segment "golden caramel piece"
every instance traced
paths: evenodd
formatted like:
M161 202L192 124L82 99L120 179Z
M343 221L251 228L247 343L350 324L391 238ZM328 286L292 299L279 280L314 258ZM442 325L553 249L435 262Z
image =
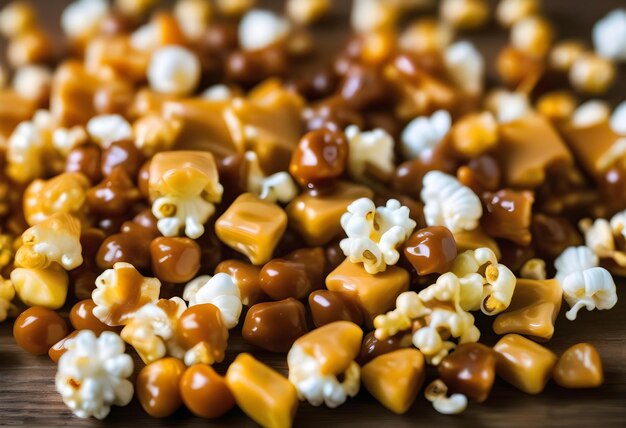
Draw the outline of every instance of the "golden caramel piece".
M586 343L579 343L569 348L562 354L554 368L552 376L557 384L566 388L591 388L598 387L603 384L604 379L602 362L596 349L593 345Z
M298 406L298 399L296 389L284 376L257 360L248 353L240 353L229 367L226 376L226 381L231 390L237 404L246 414L258 424L268 428L290 428Z
M271 79L264 82L250 91L247 98L234 98L224 113L231 137L237 147L244 147L253 150L257 153L262 168L265 173L269 174L288 170L291 154L295 149L303 132L303 123L300 115L304 105L304 100L294 92L288 91L282 87L280 81Z
M90 182L83 174L74 172L67 172L56 176L48 180L43 180L39 179L35 180L29 185L24 193L23 200L23 207L25 219L30 226L40 223L56 213L66 213L71 214L84 221L85 215L85 205L86 193L90 186Z
M454 234L454 239L457 246L457 251L459 254L468 250L474 250L485 247L493 251L498 260L501 256L501 252L497 242L485 233L480 227L471 231L464 231Z
M409 273L404 269L397 266L389 266L386 271L373 275L366 272L362 264L354 264L347 259L326 277L326 286L329 290L342 292L354 295L367 316L366 323L371 326L375 317L386 312L394 307L396 299L400 294L408 290L409 282Z
M442 0L440 7L440 15L443 20L454 28L464 30L477 28L483 26L489 18L490 12L489 6L485 0Z
M154 362L146 366L139 372L136 382L136 388L137 396L143 408L150 416L160 418L169 416L177 410L182 404L181 393L179 384L185 370L185 366L180 360L173 358L165 358Z
M183 124L181 120L175 118L169 119L165 119L162 115L156 114L148 114L136 120L133 124L133 134L135 138L135 144L145 156L151 156L159 152L171 150L180 134Z
M361 198L373 198L373 193L370 188L346 182L339 181L331 193L314 196L307 193L303 193L295 198L286 208L290 226L294 228L306 241L309 246L325 245L342 232L340 221L341 216L346 212L348 206L355 200Z
M178 99L178 97L174 95L161 93L146 88L142 88L136 92L130 105L128 113L130 117L135 118L151 114L162 115L162 110L165 103L169 101L173 101Z
M9 138L19 123L26 121L32 118L38 105L33 100L29 100L21 96L14 91L9 89L2 89L0 86L0 147L5 147Z
M286 11L289 18L296 23L303 25L308 25L318 20L329 11L331 4L330 0L288 0L286 3Z
M215 224L215 231L219 239L227 245L248 257L253 264L258 265L263 264L271 259L273 251L281 238L287 226L287 214L277 205L263 200L250 193L246 193L239 196L217 220Z
M532 211L532 206L534 202L534 194L530 191L516 191L508 189L504 189L494 193L488 192L483 193L483 202L484 206L481 224L485 232L491 237L508 239L520 245L525 246L530 245L532 236L530 231Z
M145 80L147 70L150 59L150 53L145 51L134 48L129 37L125 35L109 37L101 37L90 41L86 47L85 58L85 67L87 72L95 75L112 72L132 82L140 82Z
M69 279L65 270L59 265L55 263L43 269L35 269L17 268L12 271L10 277L17 294L23 303L29 306L39 306L50 309L57 309L63 306L67 295Z
M552 91L543 95L537 100L536 107L537 111L552 121L563 121L571 117L579 103L572 93L565 91Z
M515 187L532 188L537 186L545 181L547 168L558 165L566 169L571 167L573 160L569 151L561 138L547 119L538 114L530 113L512 122L501 125L500 130L500 145L498 156L501 163L503 180L506 185Z
M221 362L224 358L228 342L228 331L219 308L214 305L209 303L205 303L192 306L185 310L177 321L176 334L177 341L186 351L184 358L185 364L189 366L199 363L208 364L212 364L216 362Z
M528 339L516 334L506 334L493 348L497 354L496 373L503 379L517 388L529 394L537 394L542 392L551 375L553 368L557 362L557 358L555 354L546 348Z
M96 114L95 108L93 100L97 89L100 83L98 78L88 73L82 64L76 61L70 61L65 62L58 67L54 73L50 101L50 110L58 125L67 127L77 125L85 125L89 119Z
M438 366L438 370L439 376L448 387L451 392L456 393L460 393L470 398L479 402L485 401L488 397L495 379L496 361L495 352L490 348L479 343L462 343L451 354L444 358Z
M579 55L574 61L569 71L569 80L571 85L578 91L587 94L594 95L603 94L613 85L617 73L615 64L611 60L604 58L593 52L586 52Z
M452 42L454 35L453 30L447 25L433 18L421 18L411 23L403 32L400 37L399 43L400 47L407 51L419 54L425 54L434 52L441 53Z
M377 357L362 367L361 374L364 386L381 404L396 414L403 414L409 409L415 400L423 383L425 375L424 358L420 351L414 348L397 350Z
M476 157L495 147L498 141L498 125L493 115L487 111L480 113L475 113L464 116L456 121L451 130L451 137L452 147L459 153L469 158Z
M498 315L493 324L493 329L496 334L501 335L509 333L516 333L531 336L538 340L549 340L554 332L554 325L561 306L562 298L562 289L559 283L553 279L545 280L521 279L517 280L512 300L506 311Z
M69 214L61 212L51 216L25 231L21 236L22 244L15 256L15 262L18 267L42 269L53 263L58 263L68 270L72 270L83 263L80 240L81 229L79 220Z
M564 138L577 160L588 174L594 177L600 177L616 164L622 165L625 161L626 157L626 144L615 131L612 130L608 118L597 122L586 125L578 126L570 121L562 124L559 128ZM593 144L588 143L593 140Z
M10 39L6 50L6 54L8 62L12 67L17 68L28 64L45 63L51 60L54 55L54 49L51 37L42 30L38 28L32 28L16 37Z

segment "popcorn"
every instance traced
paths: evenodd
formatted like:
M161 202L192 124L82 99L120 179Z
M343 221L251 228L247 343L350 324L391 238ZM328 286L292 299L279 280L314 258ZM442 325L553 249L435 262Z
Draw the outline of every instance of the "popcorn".
M23 303L29 306L39 306L51 309L58 309L64 305L67 295L69 279L65 270L59 264L52 264L46 268L42 269L35 268L31 269L23 268L16 268L12 270L10 277L12 283L18 296Z
M201 67L200 62L196 55L188 49L178 46L171 45L162 47L155 51L152 55L147 72L147 76L151 89L157 92L174 95L187 95L192 93L196 88L199 82L201 73Z
M5 279L0 275L0 323L8 318L8 313L13 307L11 302L15 296L15 290L11 280Z
M109 3L105 0L78 0L67 6L62 13L61 18L61 26L66 35L73 39L86 39L97 34L101 22L105 17L109 11Z
M528 16L518 21L512 26L510 36L512 46L519 51L534 58L542 58L548 53L553 39L553 31L549 22L545 19L539 16Z
M356 179L362 181L367 180L367 169L372 168L387 176L391 176L395 168L393 160L394 156L394 142L392 137L383 129L377 128L371 131L363 132L355 125L350 125L344 130L349 142L349 153L348 168L351 176Z
M473 44L467 41L459 41L447 47L444 53L444 61L447 73L455 84L462 90L470 94L476 95L482 93L485 74L485 65L483 57Z
M526 279L543 280L547 280L546 268L546 264L544 260L537 258L533 258L528 260L524 263L520 269L520 276Z
M439 378L429 384L426 388L424 393L427 400L431 402L435 410L442 414L449 415L462 413L466 409L468 402L467 398L464 394L457 393L447 396L448 387Z
M579 246L577 247L569 247L560 255L555 260L554 264L556 271L555 279L562 284L565 277L572 273L599 266L599 262L598 257L590 247L586 246Z
M288 22L282 18L269 11L256 9L248 12L244 15L239 24L238 33L239 44L245 50L257 50L262 49L279 42L285 39L289 30Z
M518 119L531 112L532 108L526 94L519 92L511 92L504 90L496 90L487 97L486 104L488 108L496 117L499 123L509 123Z
M610 125L612 130L616 133L620 135L626 135L626 101L622 101L615 109L610 117Z
M353 30L359 33L370 33L375 31L393 28L398 18L399 11L397 2L374 0L355 0L352 5L350 21Z
M190 306L207 303L211 303L219 309L222 315L225 325L229 330L237 326L242 309L241 295L238 287L231 276L225 273L217 273L213 277L206 275L198 277L188 283L185 287L183 297L188 302Z
M124 406L131 401L133 394L133 384L127 379L133 373L133 362L131 357L125 353L124 343L116 333L105 331L97 338L91 330L81 330L74 339L67 344L67 350L59 359L55 381L57 390L62 397L64 402L76 416L83 418L94 417L98 419L103 419L109 414L111 405Z
M59 263L67 270L71 270L79 266L83 263L80 235L81 227L79 221L68 213L57 213L26 230L22 235L21 239L23 244L18 250L15 257L16 264L20 267L42 269L47 267L52 263Z
M597 94L605 92L613 84L616 74L616 68L614 63L607 59L600 56L593 52L587 52L580 55L575 59L569 72L569 80L571 85L578 91L589 94Z
M505 27L510 27L518 21L528 16L534 15L539 12L539 0L500 0L496 9L496 18L501 25Z
M114 264L113 268L105 270L95 281L96 288L92 293L92 298L96 306L93 310L93 314L101 321L110 326L125 325L132 319L136 311L146 304L157 302L161 285L159 279L143 277L131 263L119 262Z
M482 215L482 205L477 195L469 188L463 185L454 177L439 171L430 171L423 177L423 187L421 193L421 198L425 205L424 212L427 225L431 226L436 225L446 226L453 233L475 230Z
M15 181L21 183L26 183L45 174L46 170L46 165L44 158L50 145L50 137L52 130L52 118L49 112L44 110L38 110L32 120L22 122L15 128L8 141L6 154L7 168L6 172L9 177Z
M247 191L256 195L261 199L271 202L279 202L285 204L289 202L298 195L298 188L290 174L284 171L273 174L269 176L265 176L260 166L257 154L253 151L247 151L244 155L247 166L247 174L246 187Z
M564 297L571 309L566 312L566 317L572 321L576 319L578 311L584 306L589 311L594 309L603 310L611 309L617 302L616 286L611 275L606 269L599 267L594 267L573 272L565 277L562 283L563 293Z
M132 139L133 135L132 127L125 118L117 114L112 114L110 115L101 115L92 117L87 123L86 128L87 132L93 141L97 143L104 149L108 148L113 142L124 140Z
M600 218L592 222L591 219L584 219L579 222L579 228L583 231L585 240L585 245L591 249L598 257L612 259L618 266L622 267L626 266L626 252L616 249L616 238L624 234L624 227L626 212L621 212L614 215L610 221Z
M51 85L52 75L50 71L45 67L33 65L28 65L19 68L15 73L13 80L13 88L18 95L26 99L38 101L46 97Z
M36 17L33 8L27 3L19 1L14 1L7 4L0 12L0 33L7 39L18 37L36 25Z
M573 125L580 128L590 127L609 119L610 111L608 104L604 101L596 99L592 99L581 104L574 112L570 120Z
M396 308L384 314L379 315L374 319L375 337L379 340L385 340L389 337L394 335L401 331L407 330L411 327L413 320L426 316L432 312L424 304L416 292L412 291L407 291L399 295L396 300Z
M592 38L595 50L598 54L604 57L615 61L622 62L626 61L626 10L622 9L615 9L594 24L592 34Z
M227 85L221 84L216 84L211 86L204 91L201 96L206 99L218 101L223 101L232 99L234 96L231 90Z
M385 206L376 208L373 202L367 198L361 198L349 205L346 213L342 215L340 222L348 237L339 242L343 252L353 264L363 262L365 270L371 274L385 271L387 266L396 264L399 259L399 253L397 249L409 236L417 224L409 216L409 209L401 205L399 201L392 199L388 200Z
M402 132L401 139L404 154L406 158L413 159L423 156L428 156L435 148L448 134L450 130L452 122L450 114L444 110L438 110L429 117L425 116L418 117L409 122Z
M135 145L145 156L149 157L161 151L167 151L172 149L183 127L183 121L176 118L170 118L166 119L160 115L156 114L149 114L140 118L133 123L133 133L135 137Z

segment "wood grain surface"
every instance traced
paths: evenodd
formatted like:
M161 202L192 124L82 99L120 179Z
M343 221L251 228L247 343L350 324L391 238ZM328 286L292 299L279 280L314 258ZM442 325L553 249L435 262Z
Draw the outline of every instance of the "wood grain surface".
M596 346L603 360L605 371L605 385L594 390L566 390L550 382L542 394L531 397L498 379L488 400L482 404L471 403L464 414L452 417L440 415L420 396L409 412L401 416L394 415L379 404L363 389L356 397L337 409L315 408L307 404L300 404L295 421L295 426L344 426L348 427L403 426L431 426L440 425L464 427L499 426L595 426L599 427L626 426L626 281L619 281L618 294L622 299L611 311L581 312L576 322L570 322L561 314L557 322L554 338L545 345L558 354L575 343L588 342ZM16 346L12 336L12 320L0 325L0 425L23 426L86 426L93 427L107 425L143 427L148 426L256 426L240 410L235 409L216 421L199 420L182 408L174 416L162 420L151 418L144 413L136 399L127 407L114 409L104 422L74 418L62 402L54 387L55 365L46 357L31 356ZM544 10L557 26L559 37L581 37L589 40L592 23L614 8L626 5L625 0L544 0ZM345 38L347 24L346 11L349 1L335 0L335 10L318 32L318 37L328 48L323 51L325 56ZM225 362L216 367L219 373L224 373L229 362L239 353L245 351L253 352L258 358L285 373L286 365L284 356L251 349L233 329ZM474 40L487 58L489 66L493 67L493 58L506 39L506 33L493 27L466 37ZM58 35L58 15L66 0L32 0L40 9L45 26ZM482 342L492 346L497 340L491 329L491 320L479 316L478 325L483 333ZM610 96L613 102L626 98L626 73L622 65L619 79ZM269 7L279 7L279 2L269 2ZM137 369L144 365L136 358ZM0 0L0 6L6 4L7 0Z

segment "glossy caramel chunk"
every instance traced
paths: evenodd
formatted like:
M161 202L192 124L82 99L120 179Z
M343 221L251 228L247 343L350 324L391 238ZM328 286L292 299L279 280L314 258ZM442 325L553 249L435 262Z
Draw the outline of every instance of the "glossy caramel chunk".
M228 368L226 375L226 381L231 390L237 404L248 416L261 426L269 428L287 428L291 426L298 406L298 396L295 388L284 376L257 360L248 353L240 353Z
M541 239L537 239L533 241L533 245L539 257L546 258L556 258L568 247L581 245L583 242L582 238L574 226L565 217L557 216L552 216L540 213L533 215L531 229L533 236L541 237Z
M357 360L359 364L364 365L376 357L404 348L412 346L412 341L411 334L400 333L394 336L391 336L384 340L377 339L373 330L365 336L361 346L360 354Z
M398 350L379 356L362 367L361 376L366 389L384 406L396 414L403 414L409 409L415 400L423 383L425 375L424 358L420 351L411 348Z
M493 324L494 333L501 335L509 333L516 333L531 336L538 340L549 340L554 332L554 325L561 306L562 298L562 288L556 279L544 280L536 280L519 278L516 283L514 293L510 304L506 311L498 315Z
M67 127L77 125L85 125L89 119L95 115L94 98L95 93L100 83L98 79L87 72L83 65L77 61L71 60L63 63L55 72L52 84L50 102L50 110L59 125Z
M579 343L569 348L562 354L554 368L552 375L556 383L565 388L591 388L598 387L603 384L604 379L602 362L596 349L593 345L586 343Z
M246 315L242 330L242 337L248 342L272 352L288 352L295 340L307 332L304 305L296 299L288 298L280 301L261 303L256 304L250 308Z
M372 325L374 317L393 309L397 296L408 289L409 283L409 275L407 271L397 266L389 266L384 272L374 275L367 273L361 264L352 263L347 259L326 277L326 286L329 290L346 293L355 297L366 315L366 324Z
M452 393L461 393L475 401L482 402L486 400L490 392L495 379L496 367L496 359L495 352L490 348L479 343L466 343L460 345L449 355L442 360L438 367L439 376Z
M215 273L225 273L231 276L239 289L242 303L247 306L251 306L266 299L266 297L260 287L259 276L261 268L257 266L238 260L225 260L219 263L215 269Z
M374 195L370 188L340 181L330 193L316 196L304 193L295 198L286 208L290 226L294 228L306 241L309 246L325 245L342 232L340 221L341 215L346 212L348 205L357 199L364 197L370 198Z
M358 302L355 297L349 294L345 293L327 290L318 290L311 293L308 298L309 306L311 310L313 321L317 328L335 321L350 321L358 325L362 325L363 321L363 315Z
M516 191L508 189L504 189L494 193L487 193L483 196L484 206L483 215L481 219L481 224L485 232L492 237L502 238L510 240L520 245L529 245L532 237L530 230L532 211L532 207L534 200L534 196L532 192L528 191Z
M323 284L323 276L325 265L325 256L322 248L315 248L311 249L300 249L295 251L288 255L283 259L274 259L267 263L261 270L259 274L259 282L261 290L270 297L275 300L279 300L291 297L298 299L306 298L312 290L320 288Z
M23 349L28 352L35 355L42 355L48 353L49 349L68 334L67 324L59 314L52 310L40 307L32 307L27 309L19 315L15 321L13 328L13 335L17 344Z
M235 400L231 391L224 378L216 373L212 367L205 364L195 364L187 369L182 376L180 383L180 391L182 399L188 409L195 415L204 418L216 418L228 412L235 405Z
M557 357L553 352L538 344L517 334L508 334L500 339L500 340L493 348L497 355L496 371L498 375L506 381L522 391L531 394L537 394L542 392L551 375L553 369L557 361Z
M227 245L248 257L253 264L259 265L269 261L275 248L287 227L287 216L283 210L275 204L262 200L250 193L245 193L238 197L218 219L215 224L215 231L219 239Z
M71 308L69 316L72 327L77 330L87 329L92 331L97 335L104 331L115 331L115 328L108 326L93 315L93 310L96 305L92 299L85 299L77 303Z
M150 242L150 250L152 271L155 276L163 282L182 283L189 281L194 278L200 267L201 250L199 245L194 240L184 237L159 237Z
M438 273L442 274L449 271L457 254L457 249L453 234L446 228L442 226L431 226L415 231L406 242L404 248L404 254L419 275L425 275L433 273Z
M48 351L48 355L53 362L57 363L62 355L67 351L67 347L79 332L79 330L75 330L69 334L50 347Z
M185 310L177 322L176 334L178 343L186 349L190 349L200 345L204 354L203 358L205 363L221 362L224 358L228 339L228 330L225 325L220 310L215 306L209 303L192 306Z
M143 408L150 416L160 418L169 416L177 410L182 404L180 382L182 376L185 370L185 366L180 360L173 358L163 358L143 367L137 376L135 387L137 396Z

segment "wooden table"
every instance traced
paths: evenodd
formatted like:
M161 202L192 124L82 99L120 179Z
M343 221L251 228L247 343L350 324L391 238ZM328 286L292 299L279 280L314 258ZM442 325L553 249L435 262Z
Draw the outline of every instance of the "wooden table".
M337 409L315 408L307 404L300 404L295 421L295 426L319 426L323 425L365 427L389 426L442 425L465 427L496 426L624 426L626 422L626 301L626 281L618 283L618 295L623 299L610 311L588 313L583 310L575 322L570 322L561 314L556 324L555 337L545 345L557 353L578 342L588 342L596 346L604 362L605 383L601 388L590 390L566 390L550 382L542 395L529 396L498 379L487 402L480 404L471 403L464 414L452 417L439 415L420 395L410 411L402 416L395 415L385 409L364 390L356 397ZM12 321L0 324L0 425L47 426L102 426L105 422L75 418L62 402L54 387L55 365L46 357L31 356L16 346L11 333ZM614 8L625 5L623 0L546 0L544 10L558 25L559 37L585 37L588 41L592 23ZM168 419L161 420L147 417L135 398L128 407L113 409L105 423L120 426L224 426L228 425L251 426L256 425L237 408L215 422L195 418L184 408ZM240 351L253 351L257 357L286 373L285 356L252 350L235 331L231 338L226 361L215 368L223 374L228 364ZM336 0L336 9L319 37L337 47L345 37L345 12L348 1ZM493 68L493 58L506 39L506 35L494 26L468 38L476 41ZM42 0L35 3L45 11L46 26L57 32L58 12L67 0ZM492 346L497 339L492 333L489 320L479 316L478 324L483 334L483 342ZM619 81L612 93L613 102L626 98L626 73L622 66ZM0 6L6 4L7 0L0 0ZM500 37L492 36L496 30ZM143 367L138 360L137 367Z

